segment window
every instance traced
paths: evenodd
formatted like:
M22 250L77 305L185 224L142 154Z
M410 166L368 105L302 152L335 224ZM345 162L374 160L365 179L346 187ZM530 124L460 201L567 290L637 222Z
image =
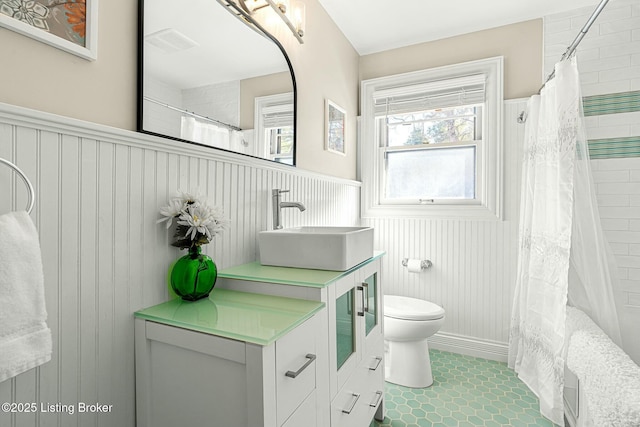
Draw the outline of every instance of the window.
M293 165L294 159L294 120L293 97L293 93L285 93L285 94L257 97L255 103L255 115L254 119L256 132L256 144L259 151L258 156L282 163Z
M452 203L456 200L475 201L477 181L482 175L475 159L481 156L482 144L482 104L438 109L423 110L422 108L411 112L376 116L377 138L381 142L384 180L380 198L383 203L410 203L416 200L421 203L438 201Z
M293 165L293 126L289 124L282 126L277 125L273 126L265 127L265 145L268 152L265 156L269 159L282 163Z
M361 177L363 182L363 216L429 216L477 218L500 218L502 79L502 57L364 81L362 87Z

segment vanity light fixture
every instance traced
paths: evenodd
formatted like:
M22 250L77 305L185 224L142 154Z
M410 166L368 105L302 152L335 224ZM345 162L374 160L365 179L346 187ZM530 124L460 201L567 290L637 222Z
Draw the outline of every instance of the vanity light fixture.
M299 1L293 1L290 8L289 0L238 0L239 5L247 14L252 15L263 8L270 7L278 15L291 31L294 36L301 44L304 43L302 38L304 34L305 16L305 6L303 2Z
M297 1L293 1L292 7L291 14L292 19L295 30L301 38L304 34L304 30L306 22L305 3L299 0Z
M240 5L247 13L252 14L259 10L269 6L267 2L263 0L240 0L239 3Z

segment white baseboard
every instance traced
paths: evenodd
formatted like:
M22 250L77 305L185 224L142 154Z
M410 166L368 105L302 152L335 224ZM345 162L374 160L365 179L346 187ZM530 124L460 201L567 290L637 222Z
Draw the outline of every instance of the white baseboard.
M439 332L428 339L430 348L492 360L503 362L507 362L508 352L508 344L489 340L483 340L478 338L442 332Z

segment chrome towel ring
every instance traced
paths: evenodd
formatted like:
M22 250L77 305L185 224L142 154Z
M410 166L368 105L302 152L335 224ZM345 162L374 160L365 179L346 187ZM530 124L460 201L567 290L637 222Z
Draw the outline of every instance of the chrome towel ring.
M33 186L28 178L21 169L14 164L7 160L0 158L0 163L3 163L15 170L20 177L24 182L28 189L28 201L26 211L30 214L33 208L35 199L35 194Z

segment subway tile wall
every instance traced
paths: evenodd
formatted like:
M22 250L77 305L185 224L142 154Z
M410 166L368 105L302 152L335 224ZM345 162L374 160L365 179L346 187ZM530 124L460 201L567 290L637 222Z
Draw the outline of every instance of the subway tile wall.
M640 321L640 156L631 158L607 159L591 160L602 225L617 262L621 286L621 303L618 309L621 316L621 323L625 348L636 362L640 362L640 344L637 339L637 326Z
M225 123L235 126L239 126L240 114L239 98L240 94L240 87L239 82L231 82L179 90L151 77L146 77L144 84L145 95L163 103L189 111L195 111L204 116L215 118ZM152 129L158 133L177 138L181 138L181 121L182 113L151 102L144 103L145 111L150 113L145 115L145 129ZM215 102L210 101L215 98Z
M640 157L600 158L591 161L602 224L618 264L621 281L619 310L626 350L636 362L640 363L640 343L637 339L637 325L640 321ZM616 0L608 3L577 49L577 55L584 97L640 91L640 2L636 0ZM583 27L595 8L597 1L593 6L578 9L544 18L544 77L548 75L565 50ZM613 114L595 114L586 118L588 140L604 140L625 139L635 145L640 135L640 110L635 107L635 111Z
M608 3L577 48L578 65L581 79L583 96L591 96L640 90L640 3L636 0L616 0ZM583 27L593 12L596 2L594 6L582 8L559 14L544 17L544 77L548 76L556 63ZM636 136L640 135L640 111L617 114L593 116L586 118L589 139L615 138Z
M240 116L240 81L229 82L186 89L182 91L183 102L182 107L190 111L195 111L202 115L214 118L228 124L235 126L239 126Z
M144 108L146 113L143 125L144 129L152 129L157 133L177 138L181 137L181 113L167 108L161 105L148 101L144 103ZM146 78L144 82L144 89L145 95L162 102L171 105L178 106L182 105L182 96L181 91L153 78Z
M640 90L640 3L636 0L615 0L608 3L588 32L577 49L584 96ZM544 17L544 77L548 76L558 60L586 23L598 2L594 0L594 5L559 14Z

